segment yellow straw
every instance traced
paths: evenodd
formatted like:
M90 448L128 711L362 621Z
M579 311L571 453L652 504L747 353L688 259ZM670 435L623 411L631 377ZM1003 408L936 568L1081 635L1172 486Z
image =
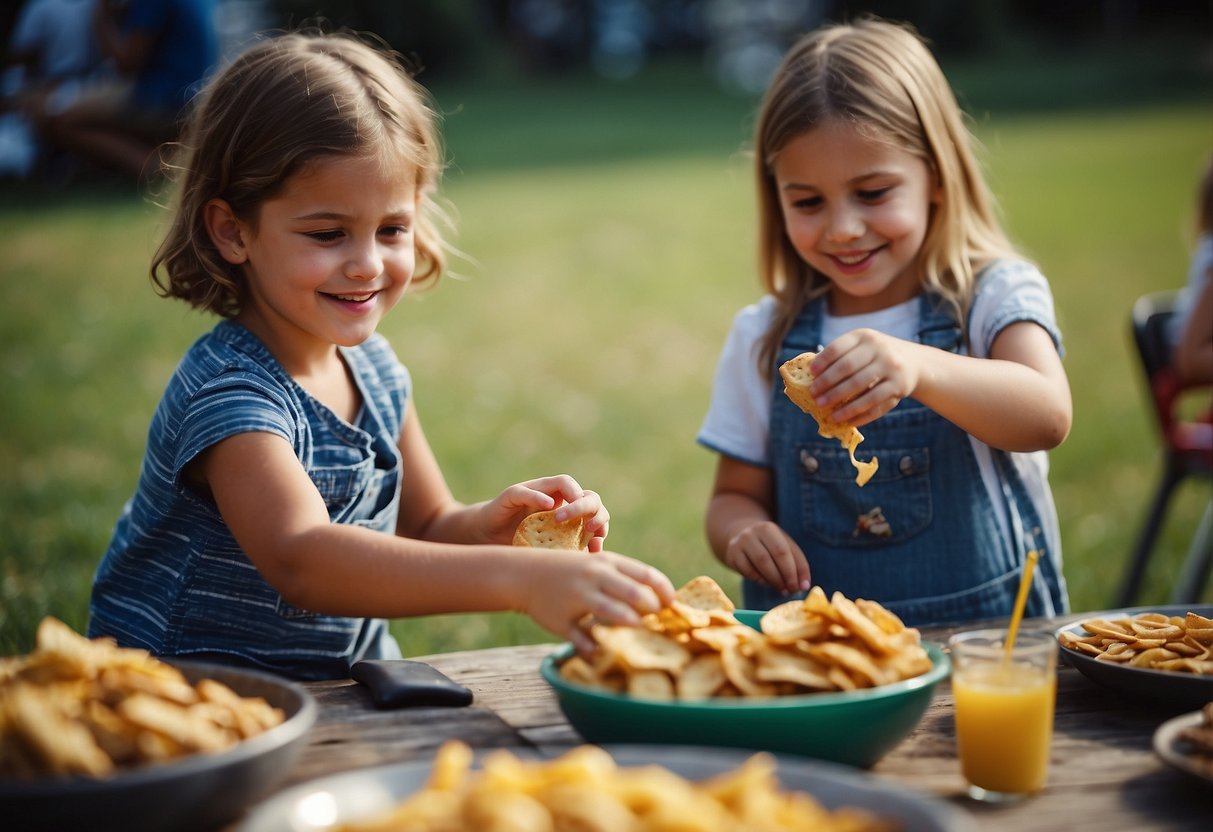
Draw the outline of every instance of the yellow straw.
M1028 553L1010 623L1005 647L1004 664L1010 662L1013 647L1017 632L1024 610L1034 568L1039 556L1037 550L1032 550Z

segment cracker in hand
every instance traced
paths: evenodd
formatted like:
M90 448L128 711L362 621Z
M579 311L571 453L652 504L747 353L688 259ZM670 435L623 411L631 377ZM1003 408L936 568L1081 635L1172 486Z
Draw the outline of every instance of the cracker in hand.
M818 425L818 433L823 437L836 439L848 450L851 462L857 471L856 482L861 487L867 483L878 468L878 461L875 456L868 462L859 462L855 456L855 449L863 440L863 436L856 427L831 421L830 411L818 405L808 391L815 377L811 370L811 363L816 356L814 352L805 352L781 364L779 371L785 385L784 392L792 402L815 419Z
M585 526L585 516L579 516L559 523L554 519L555 509L547 511L537 512L526 516L518 526L513 539L513 545L537 548L587 550L592 534Z

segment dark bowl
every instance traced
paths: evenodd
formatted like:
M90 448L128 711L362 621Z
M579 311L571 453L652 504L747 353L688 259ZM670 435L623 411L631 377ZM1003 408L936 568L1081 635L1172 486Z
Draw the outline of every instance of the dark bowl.
M192 755L179 760L127 770L107 778L54 778L28 783L0 783L0 817L4 828L26 830L74 830L138 832L157 830L180 832L213 829L236 818L247 806L265 795L282 781L303 746L319 711L314 699L300 685L269 674L219 665L172 660L192 684L205 677L221 682L242 696L259 697L284 711L286 719L278 726L218 753Z
M1090 680L1132 699L1154 702L1177 711L1198 708L1213 700L1213 676L1135 667L1121 663L1097 660L1092 656L1059 644L1059 656ZM1142 613L1155 612L1170 616L1183 616L1188 610L1204 616L1213 616L1213 605L1191 604L1183 605L1147 606L1084 614L1084 619L1105 619L1130 618ZM1055 631L1059 638L1062 631L1081 636L1089 635L1079 620Z

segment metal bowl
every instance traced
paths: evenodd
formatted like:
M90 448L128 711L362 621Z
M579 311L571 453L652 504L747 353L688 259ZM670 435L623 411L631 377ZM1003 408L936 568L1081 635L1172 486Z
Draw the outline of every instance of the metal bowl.
M219 665L172 660L192 684L206 677L223 683L242 696L259 697L284 711L286 718L280 725L218 753L193 755L176 760L125 771L106 778L53 778L34 782L0 783L0 815L6 828L29 830L89 829L97 832L159 830L182 832L213 829L238 817L243 810L281 782L305 744L307 733L316 720L318 708L314 699L298 684L265 673Z

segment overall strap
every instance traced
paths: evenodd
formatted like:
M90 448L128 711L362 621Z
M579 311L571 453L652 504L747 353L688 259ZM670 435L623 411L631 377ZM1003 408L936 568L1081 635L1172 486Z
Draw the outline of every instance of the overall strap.
M951 352L958 352L963 342L962 330L951 308L936 294L924 291L920 296L918 341L924 345L936 347Z

